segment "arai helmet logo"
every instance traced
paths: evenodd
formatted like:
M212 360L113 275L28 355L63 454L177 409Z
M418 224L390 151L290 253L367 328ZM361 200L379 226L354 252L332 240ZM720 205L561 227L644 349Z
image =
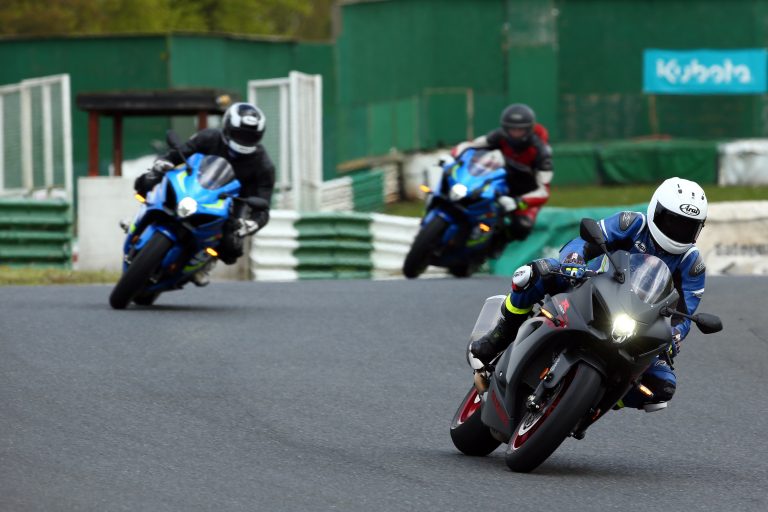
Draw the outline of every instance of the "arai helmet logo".
M679 208L684 214L692 216L696 216L700 214L700 212L699 208L694 205L690 204L682 204Z

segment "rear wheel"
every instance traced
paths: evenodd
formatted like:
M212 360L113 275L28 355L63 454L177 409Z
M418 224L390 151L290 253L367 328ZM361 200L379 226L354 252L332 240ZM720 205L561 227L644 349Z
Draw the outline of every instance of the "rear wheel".
M600 373L585 363L580 363L571 369L538 412L526 412L513 433L506 452L505 460L511 470L519 472L529 472L536 468L550 456L572 431L582 417L588 413L602 385Z
M174 243L161 233L156 232L134 258L130 265L123 274L110 295L109 302L114 309L124 309L144 288L152 275L160 265L167 252Z
M450 432L452 440L457 449L465 454L473 456L485 456L494 451L501 443L492 436L489 428L481 422L482 401L474 385L467 394L458 409L452 421Z
M439 217L435 217L425 226L418 233L404 261L403 268L403 274L408 278L415 278L425 271L429 263L429 259L432 253L439 243L447 227L448 223L443 219Z
M478 265L474 264L476 265L465 263L467 264L460 264L454 265L448 268L451 275L458 278L467 278L471 276L477 269Z

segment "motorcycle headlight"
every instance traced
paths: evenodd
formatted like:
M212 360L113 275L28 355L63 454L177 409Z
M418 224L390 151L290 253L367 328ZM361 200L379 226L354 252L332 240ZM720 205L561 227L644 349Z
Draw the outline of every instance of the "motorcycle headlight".
M197 201L190 197L184 197L178 204L176 210L178 216L182 218L188 217L192 215L197 211L198 207Z
M467 187L463 184L458 183L452 186L449 193L449 197L451 201L458 201L466 197L468 191Z
M636 321L625 314L622 314L617 316L613 319L612 338L615 343L622 343L634 335L636 326Z

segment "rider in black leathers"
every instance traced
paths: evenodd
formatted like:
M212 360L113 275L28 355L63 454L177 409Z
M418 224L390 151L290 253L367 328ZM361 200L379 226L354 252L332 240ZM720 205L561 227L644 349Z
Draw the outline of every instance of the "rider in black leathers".
M235 103L227 109L223 117L221 129L205 129L198 132L181 146L181 152L186 156L196 153L219 156L229 161L241 186L240 197L258 197L270 202L275 182L275 168L264 147L259 143L265 131L265 116L256 106L246 103ZM254 233L265 226L269 219L269 210L250 213L242 203L238 204L233 214L224 227L221 241L218 247L219 257L225 264L233 264L243 253L243 237ZM182 158L176 150L170 150L155 161L151 170L137 178L134 185L137 192L144 195L162 180L164 173L182 162ZM208 284L208 277L211 267L207 266L193 276L193 282L201 286Z

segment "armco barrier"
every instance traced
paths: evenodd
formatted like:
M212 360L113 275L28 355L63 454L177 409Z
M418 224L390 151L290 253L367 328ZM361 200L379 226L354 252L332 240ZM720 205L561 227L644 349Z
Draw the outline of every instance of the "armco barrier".
M393 164L383 167L353 172L346 176L324 182L321 187L321 211L344 211L371 212L381 210L386 203L398 200L398 184L397 169Z
M719 162L718 185L768 185L768 171L768 139L751 139L749 140L741 140L720 144L719 149Z
M70 204L62 200L46 200L4 199L0 202L0 265L26 265L67 267L71 265L72 227L72 217Z
M293 280L298 279L298 262L293 252L298 248L298 232L294 225L300 214L294 211L274 210L270 214L270 220L268 225L252 238L250 257L252 280Z
M420 223L419 219L378 214L365 214L348 212L299 214L292 211L272 211L269 225L254 237L250 257L253 280L333 279L344 278L380 278L401 276L402 263L417 232ZM443 275L445 270L429 267L427 275Z
M353 213L311 213L302 215L293 225L298 232L299 247L293 252L298 261L299 278L321 278L325 279L342 278L370 278L373 267L370 256L373 247L369 227L371 220L369 215Z

